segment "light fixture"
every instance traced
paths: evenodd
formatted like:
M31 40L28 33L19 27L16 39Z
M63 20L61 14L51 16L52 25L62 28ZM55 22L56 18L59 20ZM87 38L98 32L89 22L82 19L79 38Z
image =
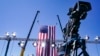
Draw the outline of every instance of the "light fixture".
M55 47L56 45L57 44L53 43L52 42L51 47Z
M5 36L6 34L6 37L8 37L10 36L9 32L6 32Z
M25 41L21 41L17 44L21 47L24 47Z
M46 43L44 42L42 42L41 45L41 47L45 47Z
M12 34L9 34L9 32L7 32L5 33L6 37L14 37L12 38L16 37L16 32L12 32Z
M16 37L16 32L12 32L12 37Z
M33 46L36 47L37 46L37 42L33 42Z
M89 36L87 34L85 37L85 40L89 40Z
M97 41L100 39L99 36L96 36L95 39Z
M56 45L55 44L51 44L51 47L55 47Z
M50 45L53 47L55 47L55 44Z
M34 56L34 54L30 54L27 56Z

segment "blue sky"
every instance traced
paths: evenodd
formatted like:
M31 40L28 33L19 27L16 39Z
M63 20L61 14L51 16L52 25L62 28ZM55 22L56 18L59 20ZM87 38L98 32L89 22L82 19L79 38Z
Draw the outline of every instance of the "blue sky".
M32 34L31 34L30 38L36 38L38 37L39 27L41 27L43 25L55 25L56 27L56 39L63 39L62 36L62 35L59 25L56 15L58 14L60 17L63 28L67 22L69 18L67 15L67 13L70 7L73 7L78 0L0 0L0 36L4 36L5 31L6 32L11 32L9 33L15 32L17 33L17 37L24 38L26 38L27 35L32 22L32 20L33 20L37 10L41 11L40 12L37 18L37 20L33 28ZM99 37L100 35L100 7L99 5L100 1L98 0L88 0L90 2L92 6L92 10L88 12L88 15L85 20L81 21L82 22L79 30L80 35L82 38L86 36L84 35L88 35L90 36L90 40L94 40L94 37L98 35ZM21 48L19 47L17 43L20 41L12 41L10 45L9 52L8 51L8 56L11 56L12 53L14 56L19 56ZM96 44L87 44L87 49L90 55L91 56L98 56L96 48ZM28 44L26 48L25 55L26 56L31 53L35 54L35 49L32 45L32 42L28 42ZM7 41L1 40L0 41L0 53L3 53L1 54L0 55L0 56L4 56L4 54L6 46ZM100 50L100 47L97 48ZM84 0L82 1L88 1L86 0ZM100 44L98 45L99 47L100 45ZM37 22L38 21L40 22ZM99 52L100 54L100 51Z

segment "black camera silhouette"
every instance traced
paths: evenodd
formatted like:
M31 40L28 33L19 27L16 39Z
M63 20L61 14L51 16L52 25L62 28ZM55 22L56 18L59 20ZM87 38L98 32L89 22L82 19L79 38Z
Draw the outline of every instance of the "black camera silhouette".
M68 14L66 15L69 15L72 20L72 18L85 19L87 15L87 12L91 10L91 4L88 2L80 1L76 3L74 7L75 8L70 8Z

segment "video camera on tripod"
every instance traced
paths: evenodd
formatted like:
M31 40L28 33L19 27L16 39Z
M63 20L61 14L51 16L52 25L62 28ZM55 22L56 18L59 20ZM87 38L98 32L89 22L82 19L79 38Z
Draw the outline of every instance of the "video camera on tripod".
M76 49L76 54L73 54L73 56L76 55L77 56L77 50L79 47L80 49L81 47L82 51L78 56L80 56L83 52L83 56L89 56L87 52L86 51L86 47L85 40L84 39L80 39L80 37L78 33L79 28L80 26L80 22L81 24L80 20L84 20L86 18L87 14L87 12L91 10L91 4L89 2L79 1L75 4L74 8L70 8L68 14L67 14L70 18L68 22L63 30L63 32L65 37L64 38L64 43L62 43L61 47L58 48L58 52L59 56L69 56L72 54L70 54L72 49L73 50L75 51ZM68 42L68 39L70 36L70 40Z
M87 14L87 12L91 10L91 4L88 2L81 1L77 2L73 8L69 8L69 11L67 15L71 18L68 20L68 22L63 30L64 36L69 37L71 37L73 35L77 35L76 38L78 35L78 30L80 26L80 22L81 24L80 20L84 20L86 18ZM66 39L66 38L65 37L65 39Z

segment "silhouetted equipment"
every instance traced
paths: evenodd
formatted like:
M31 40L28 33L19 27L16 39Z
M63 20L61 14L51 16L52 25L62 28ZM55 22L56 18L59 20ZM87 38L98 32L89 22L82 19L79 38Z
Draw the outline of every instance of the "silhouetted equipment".
M64 36L65 36L64 41L64 43L60 46L62 47L58 48L58 50L59 56L72 56L70 55L74 56L79 56L83 54L83 56L89 56L89 55L86 51L86 43L85 39L81 39L81 37L79 35L78 31L81 23L80 20L84 20L86 18L87 14L87 12L91 10L91 4L89 2L79 1L75 4L74 8L70 8L68 14L67 14L70 18L68 21L68 22L63 30ZM82 50L82 52L78 55L77 52L78 48L81 48Z
M64 40L65 38L65 34L64 36L63 29L61 23L59 16L58 14L57 16L60 27L60 28L62 32Z
M8 51L10 42L11 42L11 38L9 36L8 38L7 42L8 40L7 45L5 53L5 56L7 56Z
M89 2L79 1L80 2L75 4L74 8L70 8L68 14L67 14L70 18L67 24L66 23L66 27L63 29L66 36L69 37L70 35L77 34L78 36L78 30L80 26L80 22L81 24L80 20L82 20L86 18L87 14L87 12L91 10L91 6Z
M66 14L70 16L70 18L76 18L85 19L87 15L87 12L91 10L91 4L88 2L80 1L76 3L74 7L75 8L70 8L68 14Z
M25 49L29 38L32 31L32 29L36 20L38 13L40 13L40 11L37 11L37 12L33 21L31 26L29 30L29 32L27 36L27 40L26 38L25 43L23 47L22 48L20 56L24 56Z

